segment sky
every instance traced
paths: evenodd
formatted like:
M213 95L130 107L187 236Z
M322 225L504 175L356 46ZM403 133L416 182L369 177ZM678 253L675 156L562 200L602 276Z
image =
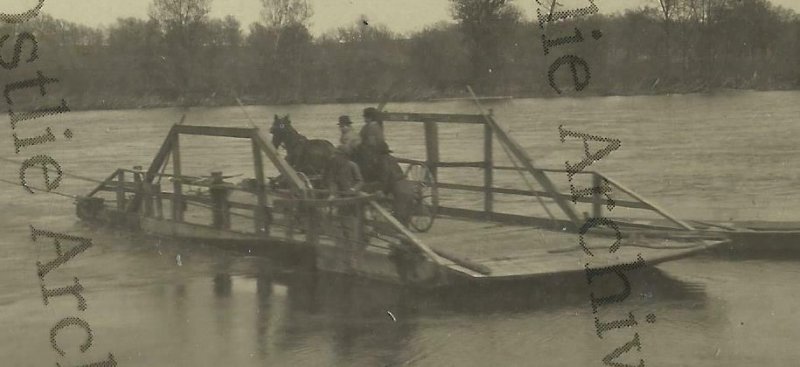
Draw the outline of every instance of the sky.
M352 24L363 14L372 23L383 23L395 32L406 33L422 29L426 26L442 21L450 21L449 0L310 0L315 13L311 20L311 30L313 34L318 35L338 27ZM94 26L111 25L118 17L136 17L145 18L150 0L45 0L43 11L56 17L83 24ZM245 30L250 23L260 20L261 0L212 0L212 17L223 17L231 14L241 21ZM645 5L656 5L658 0L595 0L602 13L611 13ZM0 0L0 12L14 13L23 11L35 5L39 0ZM514 0L515 4L530 18L534 17L537 4L534 0ZM771 0L774 4L800 11L800 0ZM566 6L574 4L576 8L586 6L587 0L559 0Z

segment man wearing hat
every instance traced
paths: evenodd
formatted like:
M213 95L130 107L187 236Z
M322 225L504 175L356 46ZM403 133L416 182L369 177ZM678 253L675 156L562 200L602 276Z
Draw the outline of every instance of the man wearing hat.
M338 125L341 133L339 149L348 154L352 154L356 148L361 142L360 136L354 130L351 124L353 124L348 115L341 115L339 119Z
M383 123L380 119L380 113L375 107L371 107L364 109L363 114L365 124L360 131L360 137L363 143L371 152L379 154L387 154L391 152L384 138Z

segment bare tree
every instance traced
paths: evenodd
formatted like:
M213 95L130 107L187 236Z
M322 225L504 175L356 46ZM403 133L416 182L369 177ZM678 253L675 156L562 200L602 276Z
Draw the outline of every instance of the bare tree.
M267 26L277 28L284 28L293 25L302 25L307 26L307 23L313 14L313 10L307 0L261 0L263 7L262 12L262 16Z
M153 0L149 10L150 16L158 21L167 27L184 28L207 20L208 14L210 11L211 0Z
M181 97L185 97L191 81L192 71L197 68L198 56L203 42L201 36L208 22L211 0L153 0L149 8L150 17L158 22L162 27L167 50L165 60L167 66L171 71L173 82Z
M492 82L491 74L501 67L500 53L501 45L521 19L521 11L511 4L512 0L450 0L452 15L458 23L467 41L473 67L471 80L481 86L488 87Z
M663 27L665 36L664 39L664 55L662 60L664 64L667 75L670 75L671 71L671 42L673 23L674 23L679 0L655 0L659 2L659 7L663 21Z

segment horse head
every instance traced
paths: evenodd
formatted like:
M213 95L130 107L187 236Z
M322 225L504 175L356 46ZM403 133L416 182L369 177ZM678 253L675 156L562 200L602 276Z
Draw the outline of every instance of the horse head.
M285 144L293 129L291 126L291 121L289 115L287 115L280 117L276 114L272 125L270 129L270 133L272 134L272 143L275 148L279 148L281 145Z

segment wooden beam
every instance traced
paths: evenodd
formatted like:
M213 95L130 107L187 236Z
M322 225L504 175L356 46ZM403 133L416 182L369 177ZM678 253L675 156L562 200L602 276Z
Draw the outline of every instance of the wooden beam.
M336 198L332 199L305 199L301 200L293 199L274 199L274 205L286 205L294 203L301 203L306 206L313 207L339 207L355 205L365 204L376 199L378 195L365 195L360 195L360 196Z
M439 249L433 249L433 251L442 257L470 270L477 272L484 275L488 275L491 274L491 268L473 261L469 259L463 257L458 254L453 253L447 250Z
M150 184L151 190L151 195L154 195L155 204L155 208L156 214L158 219L163 219L163 206L161 192L161 185L157 183L155 184Z
M176 129L177 125L173 125L145 174L143 182L145 184L151 184L159 171L159 168L163 165L173 147L173 142L177 136ZM128 207L128 212L137 212L140 208L143 197L142 193L137 193Z
M485 213L479 210L449 207L439 207L439 214L456 218L480 220L486 219L493 222L515 225L534 225L543 228L552 228L554 224L562 228L570 224L568 220L556 220L555 223L552 219L527 216L518 214L502 213L495 212L488 218L485 217ZM633 222L630 222L623 218L614 220L620 227L623 237L626 238L643 234L657 238L677 238L673 227ZM613 229L608 228L595 228L592 233L615 237L616 233ZM713 238L718 238L719 234L706 234L706 236ZM701 233L695 232L689 236L701 236Z
M113 181L108 183L104 183L98 192L102 191L105 192L114 192L120 189L119 184L115 181ZM136 193L141 191L137 188L136 184L132 182L127 182L122 184L122 191L126 193Z
M445 114L423 113L382 112L380 117L382 121L407 122L422 122L429 121L450 123L484 124L483 119L481 115L460 114Z
M91 197L100 191L105 191L106 187L108 187L108 183L118 175L119 169L117 169L105 179L87 195L87 197Z
M125 207L125 186L124 188L125 180L125 172L121 170L117 170L116 188L115 186L116 192L117 210L124 211Z
M183 208L184 206L182 198L182 183L178 180L174 180L173 183L172 212L172 219L177 222L182 222L184 218L183 213ZM172 159L173 173L176 177L181 176L181 166L179 142L179 134L172 134Z
M140 197L144 204L144 216L152 216L152 198L150 194L149 184L141 182L143 178L141 172L132 171L131 173L134 179L134 183L136 191L136 195L134 198L136 201L136 197Z
M556 225L561 228L571 223L569 221L560 219L554 220L547 218L532 217L524 215L494 212L487 215L483 210L478 210L449 207L438 207L438 214L459 218L478 220L487 220L493 222L514 225L531 226L531 225L543 228L552 228Z
M306 223L305 234L306 242L316 246L319 242L322 223L320 216L319 210L313 207L301 205L301 211Z
M592 195L592 218L601 218L603 215L603 202L602 195L603 195L600 191L602 187L602 178L596 174L592 176L592 178L594 191Z
M436 164L436 168L486 168L486 161L462 162L441 162L441 161ZM397 161L401 163L418 164L424 164L428 165L428 162L424 160L419 160L413 159L396 157ZM430 169L435 168L433 167L429 167Z
M292 199L275 199L273 202L276 208L288 208L294 205L302 204L306 207L324 208L333 206L337 207L367 204L378 197L375 195L363 195L363 196L343 198L337 198L329 200L323 199L312 199L308 200ZM251 210L257 209L257 204L229 201L230 208L238 209ZM201 203L211 206L214 202L210 199L205 197L189 196L184 196L185 201ZM173 195L170 193L160 193L161 196L168 198Z
M425 134L426 156L426 163L435 181L438 181L438 171L437 169L439 161L438 131L438 126L436 121L429 120L424 122ZM432 203L434 207L438 205L438 200L437 196L434 196L434 202Z
M480 161L478 162L438 162L437 165L438 168L485 168L487 165L486 161Z
M491 191L492 193L501 194L527 196L538 196L546 198L550 198L547 192L535 190L526 190L494 187ZM437 187L441 189L447 189L468 191L475 192L484 192L485 188L484 186L469 185L465 184L445 183L437 183ZM652 208L647 204L636 201L622 200L614 200L616 207L622 207L636 209L644 209L651 210ZM588 197L578 197L575 201L582 203L593 203L593 199ZM559 196L566 200L572 200L572 196L570 194L558 193Z
M503 166L494 166L494 170L503 170L522 171L526 171L525 167ZM567 169L545 168L536 168L543 172L567 173ZM574 174L579 175L592 174L596 173L594 171L590 171L586 171L574 172Z
M254 128L217 127L211 126L176 125L174 125L175 130L178 134L189 135L215 136L220 137L243 138L251 138Z
M487 214L493 212L493 165L493 130L488 124L484 124L484 203L484 210Z
M492 116L484 115L486 123L490 125L500 141L508 147L511 152L546 191L547 195L551 196L576 228L581 228L583 222L577 214L573 206L559 194L555 186L543 171L538 169L533 165L533 161L528 155L526 151L510 136L505 131L500 124L496 122Z
M175 139L176 134L177 136L176 129L177 125L173 125L166 137L159 150L151 163L146 173L144 182L148 183L152 183L153 180L171 151L173 148L172 144Z
M419 239L405 227L384 208L374 200L369 202L373 209L387 220L403 235L408 238L410 242L428 256L429 259L438 265L442 265L443 261L442 257L437 254Z
M267 225L266 220L266 214L267 200L265 192L266 186L262 155L260 147L255 141L251 139L255 178L256 182L256 190L255 194L257 198L258 208L254 212L254 227L257 234L264 233Z
M642 203L647 205L654 211L658 213L667 219L676 224L684 229L689 230L695 230L692 226L685 222L675 217L669 213L652 202L624 186L620 183L598 172L597 175L600 176L608 182L629 195Z
M396 157L396 159L399 163L414 164L426 164L426 161L422 160L411 159L407 158Z

